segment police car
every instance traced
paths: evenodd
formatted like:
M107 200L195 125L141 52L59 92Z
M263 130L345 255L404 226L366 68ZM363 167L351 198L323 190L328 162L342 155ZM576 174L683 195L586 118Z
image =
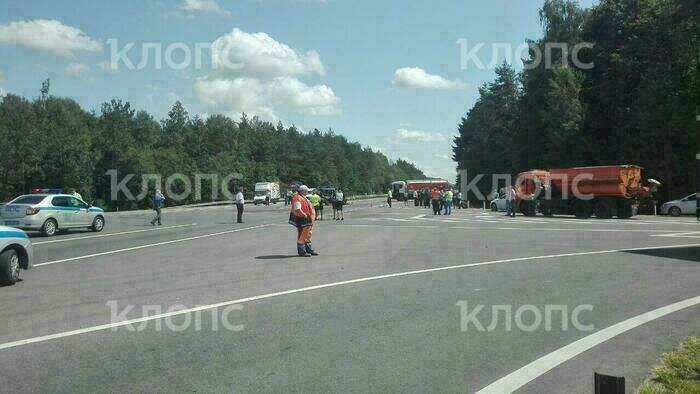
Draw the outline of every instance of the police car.
M12 285L18 281L20 268L25 270L32 268L33 252L32 245L26 233L15 228L0 226L0 286Z
M39 231L46 236L53 236L60 230L80 228L86 228L98 232L103 230L105 223L104 213L103 209L92 206L80 199L68 194L55 194L50 190L44 192L19 196L2 207L0 211L0 225L7 226L29 231Z

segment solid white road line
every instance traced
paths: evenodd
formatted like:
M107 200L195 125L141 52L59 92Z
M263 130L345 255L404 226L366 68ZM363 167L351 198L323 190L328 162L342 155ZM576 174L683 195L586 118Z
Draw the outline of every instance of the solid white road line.
M81 256L45 262L33 265L37 267L55 264L81 260L96 257L132 251L147 248L177 243L212 237L238 232L266 227L271 225L266 224L265 225L261 225L238 229L230 230L214 233L166 241L121 249L104 252Z
M563 363L600 344L639 326L683 309L700 304L700 295L644 313L608 327L574 342L544 356L496 381L476 393L509 393L514 391Z
M700 244L691 244L687 245L676 245L641 248L596 251L526 257L482 262L394 273L329 283L254 296L181 310L134 319L89 327L42 336L4 343L0 344L0 350L62 338L68 337L150 321L178 315L182 315L204 310L213 309L226 306L282 296L347 285L379 280L443 271L499 264L571 257L606 254L644 250L664 249L688 247L698 247ZM246 229L241 229L236 231L241 231ZM251 229L256 227L246 228Z
M97 238L101 238L115 236L138 233L157 231L160 231L170 229L186 227L195 226L197 223L192 223L190 224L177 225L169 226L164 226L146 229L127 231L86 236L82 237L77 237L65 238L47 241L32 242L33 246L48 244L58 243L83 240Z

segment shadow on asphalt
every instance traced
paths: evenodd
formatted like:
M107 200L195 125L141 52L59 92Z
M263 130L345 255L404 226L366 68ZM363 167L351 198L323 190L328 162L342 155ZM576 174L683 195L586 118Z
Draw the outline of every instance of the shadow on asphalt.
M674 248L658 249L651 249L628 251L626 253L638 254L655 257L685 260L695 262L700 262L700 247L695 246L691 247Z
M258 256L254 258L258 259L269 260L283 259L296 258L300 256L296 255L267 255L265 256Z

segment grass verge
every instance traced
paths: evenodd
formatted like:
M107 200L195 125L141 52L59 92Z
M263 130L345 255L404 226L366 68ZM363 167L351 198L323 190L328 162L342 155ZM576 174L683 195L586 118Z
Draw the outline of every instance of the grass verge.
M665 354L658 365L653 368L651 374L640 387L638 391L641 394L678 393L700 393L700 336L688 338L681 343L678 348L669 353Z

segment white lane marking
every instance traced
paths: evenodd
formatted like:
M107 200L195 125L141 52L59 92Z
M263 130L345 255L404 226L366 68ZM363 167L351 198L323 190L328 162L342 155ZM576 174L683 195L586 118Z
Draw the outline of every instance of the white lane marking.
M424 214L419 214L421 215L417 215L410 218L411 219L420 219L424 217L426 215Z
M138 233L157 231L162 231L162 230L178 228L194 226L198 223L192 223L190 224L177 225L169 226L164 226L147 229L136 230L101 234L97 235L93 235L81 237L75 237L46 241L32 242L33 246L40 245L58 243L64 242L77 241L89 239L115 236Z
M238 232L266 227L271 225L267 224L232 230L230 230L214 233L166 241L121 249L87 255L45 262L44 263L34 264L34 267L38 267L43 266L74 261L87 259L90 258L127 252L147 248L177 243L212 237Z
M653 235L651 236L660 237L670 237L691 238L700 238L700 232L685 232L687 233L683 233L663 234Z
M509 393L514 391L563 363L600 344L639 326L678 311L700 304L700 295L644 313L613 325L580 339L542 357L505 376L484 388L476 393Z
M129 320L89 327L15 341L0 344L0 350L36 343L114 328L148 321L161 319L167 317L186 314L204 310L213 309L225 306L304 292L372 281L393 278L458 269L516 262L594 255L606 254L644 250L667 249L690 247L698 247L700 244L691 244L687 245L676 245L652 247L584 252L526 257L482 262L402 272L361 278L329 283L271 293L228 301L181 310ZM240 231L245 229L235 230Z

